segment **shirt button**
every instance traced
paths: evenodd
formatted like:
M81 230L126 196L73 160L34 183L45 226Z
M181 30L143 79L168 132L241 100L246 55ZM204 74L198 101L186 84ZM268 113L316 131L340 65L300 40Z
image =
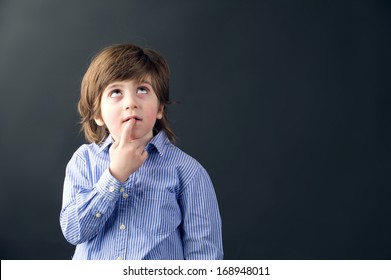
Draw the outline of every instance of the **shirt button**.
M115 259L118 260L123 260L123 257L121 256L119 256Z
M120 229L123 230L125 229L125 225L123 224L121 224Z
M124 192L124 188L122 186L120 189L121 194L122 193Z
M110 186L109 189L110 192L114 192L115 188L115 186Z
M102 214L98 212L99 213L96 213L95 217L98 218L99 218L103 215Z
M126 193L124 193L123 196L124 199L127 199L129 195Z

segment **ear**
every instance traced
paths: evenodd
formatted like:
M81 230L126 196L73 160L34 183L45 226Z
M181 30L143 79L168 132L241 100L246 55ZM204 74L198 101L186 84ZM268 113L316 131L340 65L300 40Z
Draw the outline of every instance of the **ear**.
M164 106L165 105L161 105L160 104L159 109L157 113L156 119L161 119L163 118Z
M100 117L95 117L94 119L95 121L98 126L103 126L104 124L104 123L103 119L99 116Z

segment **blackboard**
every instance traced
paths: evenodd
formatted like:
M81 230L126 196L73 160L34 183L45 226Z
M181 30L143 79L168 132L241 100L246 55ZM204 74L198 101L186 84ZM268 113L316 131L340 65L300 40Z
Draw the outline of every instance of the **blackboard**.
M93 55L104 46L128 42L155 49L165 56L171 68L170 90L172 99L179 103L169 107L170 121L178 139L176 144L199 161L208 171L215 186L223 222L225 259L390 259L391 255L391 114L391 67L391 5L386 1L97 1L4 1L0 1L0 54L1 134L0 255L1 259L70 259L75 248L63 239L59 223L65 166L75 150L85 142L80 131L76 107L81 79Z

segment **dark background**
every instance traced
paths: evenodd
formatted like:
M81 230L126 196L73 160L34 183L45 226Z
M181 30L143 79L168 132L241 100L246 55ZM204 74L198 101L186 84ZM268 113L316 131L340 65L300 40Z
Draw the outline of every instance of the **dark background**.
M76 106L82 77L93 55L102 48L112 44L129 42L156 49L167 59L171 69L171 97L181 103L169 108L172 126L178 137L177 145L201 162L208 171L214 183L222 215L225 259L391 259L391 127L390 123L391 57L391 5L389 1L199 1L104 1L0 0L0 118L1 122L0 201L0 259L70 259L74 249L62 236L59 223L65 167L72 154L85 141L79 131Z

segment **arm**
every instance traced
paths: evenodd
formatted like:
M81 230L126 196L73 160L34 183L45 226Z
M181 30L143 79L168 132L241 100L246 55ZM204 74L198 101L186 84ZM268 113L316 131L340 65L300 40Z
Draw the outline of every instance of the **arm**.
M223 252L221 226L221 220L216 197L212 183L205 169L201 167L191 180L186 185L179 198L179 204L181 208L183 217L182 228L182 238L183 242L185 259L199 259L203 260L210 259L223 259Z
M67 165L63 194L63 204L60 216L60 224L65 238L71 243L75 245L88 241L102 231L107 220L113 212L116 202L119 198L120 194L119 190L122 184L111 175L108 169L104 172L98 181L93 185L89 168L86 161L82 157L76 153Z
M146 151L144 151L145 143L130 139L135 120L130 120L125 126L121 133L120 139L111 145L110 152L110 164L109 168L105 170L95 185L93 185L91 177L91 169L87 160L77 153L73 156L67 167L64 185L63 204L60 216L60 222L63 233L66 239L71 243L76 245L88 241L102 231L106 222L112 213L120 194L120 187L124 185L124 181L143 164L148 155Z

